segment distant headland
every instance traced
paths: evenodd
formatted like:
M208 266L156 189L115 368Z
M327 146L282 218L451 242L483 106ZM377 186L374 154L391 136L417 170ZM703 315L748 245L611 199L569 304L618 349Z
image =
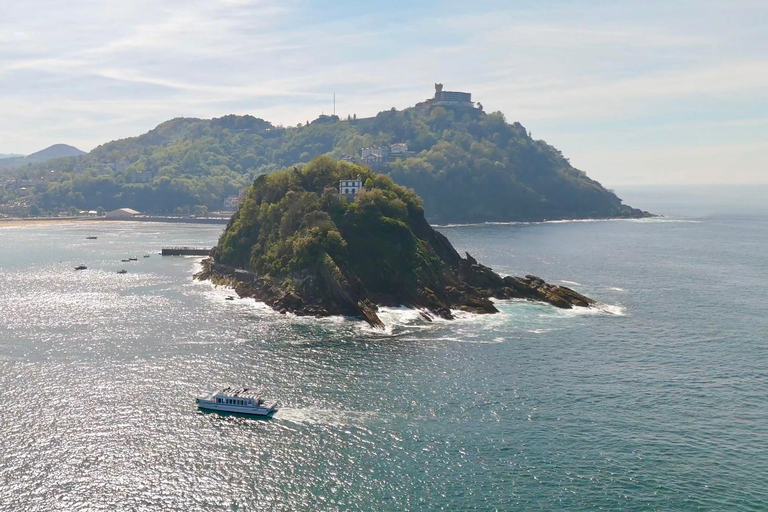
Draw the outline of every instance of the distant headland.
M651 214L623 204L617 195L572 166L562 153L542 140L536 140L519 122L509 123L501 112L489 112L467 92L445 90L442 84L435 84L434 95L410 108L384 110L374 117L324 115L293 127L279 126L255 117L230 115L213 119L178 118L165 122L141 136L106 143L83 155L75 147L55 154L56 158L38 164L26 157L16 169L0 169L0 214L23 215L34 209L50 215L73 208L84 210L130 208L153 215L186 215L235 209L246 188L256 177L295 165L303 165L319 155L370 167L373 171L390 176L394 182L414 189L422 198L430 222L455 223L498 221L533 221L562 219L643 217Z

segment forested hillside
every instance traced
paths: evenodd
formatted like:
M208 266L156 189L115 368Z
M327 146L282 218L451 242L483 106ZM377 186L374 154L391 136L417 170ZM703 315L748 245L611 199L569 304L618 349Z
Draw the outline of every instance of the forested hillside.
M389 176L375 173L364 167L319 156L306 165L259 176L253 183L197 277L232 286L241 297L253 297L280 311L313 316L346 315L363 317L374 326L384 327L376 312L379 305L419 308L424 319L431 319L433 315L452 320L454 308L483 314L499 312L490 299L522 298L546 302L562 308L595 305L594 301L567 288L549 285L534 276L503 278L468 255L463 259L446 238L427 223L420 199L412 190L395 184ZM337 187L340 180L349 180L358 177L366 185L353 196L340 196Z
M210 120L179 118L164 123L144 135L107 143L80 157L61 159L19 170L26 179L43 173L47 181L39 180L22 194L28 203L35 203L45 211L73 207L85 209L129 207L150 213L191 212L195 209L221 210L227 197L235 196L257 176L286 167L302 164L323 153L339 159L344 155L359 156L363 147L388 147L394 143L406 143L409 151L403 158L386 158L371 164L375 171L389 174L396 183L414 188L422 198L428 219L439 222L465 222L596 217L640 216L644 213L623 205L618 197L573 167L559 151L543 141L533 139L520 123L507 123L502 113L485 114L481 109L434 106L428 101L410 109L385 111L372 118L342 120L334 116L322 116L312 122L286 129L251 116L227 116ZM19 192L6 187L2 201L17 200Z

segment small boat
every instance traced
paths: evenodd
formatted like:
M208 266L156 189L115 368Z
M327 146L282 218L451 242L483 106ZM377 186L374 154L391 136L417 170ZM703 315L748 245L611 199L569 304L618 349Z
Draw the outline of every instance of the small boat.
M144 258L148 258L151 256L148 254L143 256Z
M264 402L261 397L262 392L253 390L249 388L243 388L227 387L201 397L196 398L196 402L199 409L218 412L223 412L257 416L269 417L275 413L278 409L278 402Z
M88 268L84 265L80 265L76 267L75 268L76 271L82 270L86 270Z
M121 262L129 262L132 260L128 259L122 259Z
M128 258L128 261L137 261L137 258Z
M117 270L117 274L125 274L128 272L124 269L122 269L118 271Z
M231 301L235 300L233 296L228 296L224 299L230 301Z
M90 240L94 240L97 239L97 236L87 236L86 239Z

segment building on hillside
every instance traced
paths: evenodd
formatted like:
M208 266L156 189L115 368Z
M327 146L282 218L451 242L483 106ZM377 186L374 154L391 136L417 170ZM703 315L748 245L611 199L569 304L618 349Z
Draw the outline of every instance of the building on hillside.
M356 195L364 190L363 182L360 176L356 177L358 178L339 180L339 194L344 197L349 201L355 201Z
M372 154L361 158L361 163L370 166L374 166L382 163L385 159L379 154Z
M362 148L360 154L360 161L365 164L370 166L379 164L386 160L388 154L388 150L384 148L380 147L372 147L368 148Z
M409 151L407 143L395 143L390 145L390 148L388 157L390 160L400 158L407 158L415 155L415 152Z
M451 91L443 91L443 84L437 83L435 85L435 94L433 102L434 105L454 106L465 107L474 107L474 104L471 100L471 93Z
M108 219L113 219L117 220L128 219L141 214L137 211L129 208L121 208L116 210L112 211L106 213L105 217Z
M353 156L348 154L343 154L338 160L350 163L354 163L358 160Z
M395 143L390 145L390 154L398 154L407 153L408 151L408 147L407 143Z
M360 157L363 158L370 156L381 158L385 157L386 150L382 147L371 147L367 148L362 148L360 151Z

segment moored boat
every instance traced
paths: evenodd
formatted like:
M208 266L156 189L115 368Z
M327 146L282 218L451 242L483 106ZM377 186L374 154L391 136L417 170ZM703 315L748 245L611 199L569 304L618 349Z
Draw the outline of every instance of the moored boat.
M261 397L262 392L247 388L227 387L212 393L195 399L199 409L211 411L233 413L257 416L268 417L275 413L278 409L278 402L265 402Z

